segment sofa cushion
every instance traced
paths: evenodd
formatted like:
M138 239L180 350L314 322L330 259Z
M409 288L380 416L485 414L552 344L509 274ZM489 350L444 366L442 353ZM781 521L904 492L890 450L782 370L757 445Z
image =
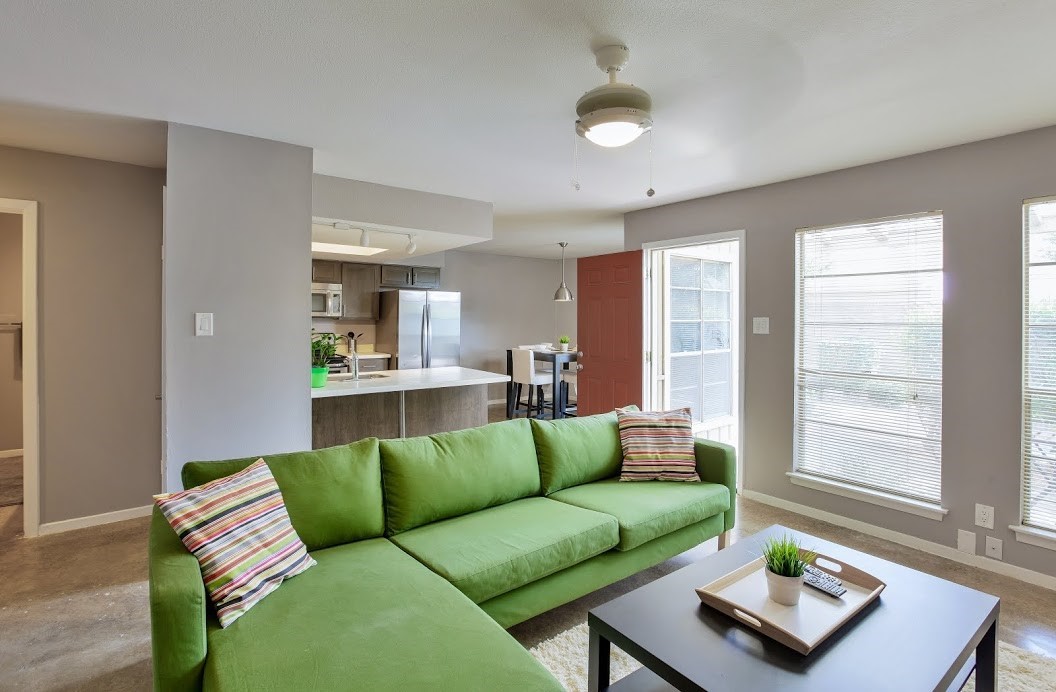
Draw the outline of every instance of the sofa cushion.
M387 528L390 535L419 526L530 496L539 494L539 473L531 431L527 420L513 420L461 431L407 439L383 440L380 445L385 494Z
M371 438L348 445L312 451L263 456L281 491L294 528L310 551L363 539L383 536L384 514L378 441ZM227 461L186 463L182 470L183 485L188 488L239 472L261 457L252 457Z
M565 488L614 476L619 473L622 462L622 453L616 412L606 414L546 421L533 419L531 423L537 453L543 494L549 494Z
M184 491L154 496L155 503L186 547L199 562L204 583L223 627L228 627L263 599L280 587L283 581L303 572L316 564L293 528L274 477L262 459L240 472Z
M614 517L544 498L529 498L421 527L393 536L392 541L453 584L475 602L481 602L592 557L614 547L619 542L617 523Z
M383 538L317 551L317 566L286 584L229 628L221 630L213 620L208 626L208 657L204 670L203 690L229 692L283 690L422 690L563 690L556 680L512 637L456 589Z
M726 486L713 483L678 483L654 482L624 483L615 478L566 489L550 495L549 499L612 515L619 523L619 542L616 549L624 551L633 549L649 541L726 511L730 506L730 493Z

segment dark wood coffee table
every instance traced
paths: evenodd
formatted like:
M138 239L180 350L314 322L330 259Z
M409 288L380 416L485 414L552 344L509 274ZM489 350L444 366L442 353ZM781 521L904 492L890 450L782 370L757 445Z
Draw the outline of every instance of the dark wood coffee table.
M990 692L995 689L999 598L845 547L776 525L697 562L590 611L589 690L635 690L765 690L825 692L832 690L960 690L974 668L977 691ZM767 537L793 534L805 546L871 573L888 584L878 599L809 655L801 655L699 602L695 589L757 558ZM622 680L609 684L610 642L618 646L646 666Z

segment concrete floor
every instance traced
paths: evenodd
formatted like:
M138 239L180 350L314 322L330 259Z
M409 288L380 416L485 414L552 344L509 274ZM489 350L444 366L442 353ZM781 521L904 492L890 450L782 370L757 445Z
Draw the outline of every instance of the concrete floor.
M146 551L148 519L140 519L29 540L19 538L22 519L20 506L0 508L0 690L149 690L151 677ZM741 499L735 540L777 523L830 540L1002 597L1000 639L1025 649L1056 658L1056 593L1037 587L762 504ZM591 608L716 550L713 540L656 567L515 626L510 632L527 647L584 621Z

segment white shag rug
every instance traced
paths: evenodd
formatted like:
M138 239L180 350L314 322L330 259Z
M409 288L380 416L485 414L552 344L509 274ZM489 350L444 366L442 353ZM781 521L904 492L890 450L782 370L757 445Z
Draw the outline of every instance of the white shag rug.
M587 692L588 626L583 623L536 645L529 650L570 692ZM1004 692L1040 692L1056 690L1056 659L1035 654L1003 642L999 642L998 663L999 673L998 688ZM611 649L610 673L613 682L642 667L637 661L613 645ZM964 688L965 692L974 692L974 673Z

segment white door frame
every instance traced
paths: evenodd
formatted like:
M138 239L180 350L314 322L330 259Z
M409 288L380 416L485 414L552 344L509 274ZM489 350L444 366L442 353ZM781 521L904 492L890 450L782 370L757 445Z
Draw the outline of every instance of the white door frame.
M645 255L645 263L650 272L647 284L644 311L644 350L650 352L654 350L653 339L653 319L654 305L659 293L654 289L651 270L654 265L653 252L684 247L717 243L734 240L739 241L738 246L739 277L738 286L738 418L737 465L737 489L744 487L744 444L746 423L745 419L746 347L747 336L746 313L746 230L735 230L645 243L641 245ZM649 382L643 391L647 411L652 409L653 387L651 381L652 361L645 364L645 376Z
M23 529L25 537L35 537L39 534L40 514L39 454L40 450L39 408L38 273L38 205L36 201L0 198L0 212L22 215L22 330L23 414Z

